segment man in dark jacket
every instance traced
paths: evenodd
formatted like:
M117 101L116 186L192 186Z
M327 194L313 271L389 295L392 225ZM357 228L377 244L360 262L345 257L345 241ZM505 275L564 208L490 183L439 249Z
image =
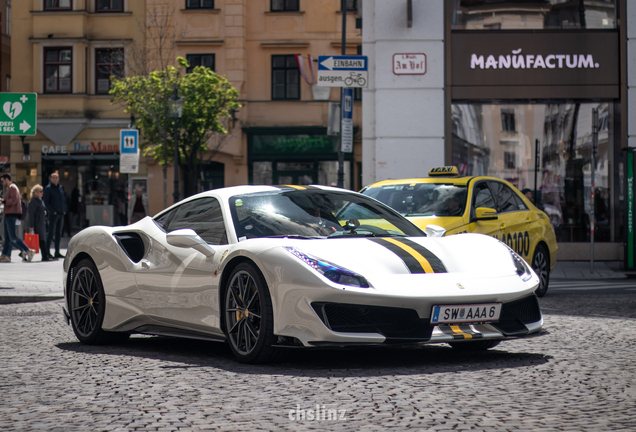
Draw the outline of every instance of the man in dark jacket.
M31 199L28 206L28 217L30 232L32 234L38 234L40 250L42 257L42 261L50 261L49 251L46 248L45 240L47 232L46 229L46 208L42 200L43 194L43 190L42 186L38 184L33 187L31 193Z
M51 257L55 259L64 257L60 252L60 243L64 217L67 211L65 194L63 188L59 183L59 175L54 172L50 176L48 185L44 188L43 201L47 209L49 220L49 230L47 235L45 247L48 255L51 256L50 251L51 242L54 238L55 250L55 254Z

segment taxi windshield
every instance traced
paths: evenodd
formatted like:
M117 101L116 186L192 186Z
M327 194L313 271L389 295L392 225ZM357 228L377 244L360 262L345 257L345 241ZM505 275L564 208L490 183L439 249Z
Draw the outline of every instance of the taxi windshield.
M263 237L330 238L359 236L370 237L411 236L424 236L423 232L410 222L386 207L363 195L344 192L313 189L275 192L265 192L233 196L229 200L232 217L238 240Z
M462 216L466 207L467 187L463 185L457 185L449 183L413 183L400 185L387 185L380 187L374 187L364 190L362 194L372 197L394 209L405 216Z

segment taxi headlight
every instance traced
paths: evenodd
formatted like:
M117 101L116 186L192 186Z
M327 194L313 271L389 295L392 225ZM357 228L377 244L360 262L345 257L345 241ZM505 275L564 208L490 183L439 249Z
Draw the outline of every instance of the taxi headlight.
M526 282L531 279L533 274L530 268L523 258L510 248L509 249L516 269L516 273L521 277L524 282Z
M324 260L316 258L301 252L297 249L293 247L285 247L283 248L325 277L333 282L340 284L354 287L367 288L369 287L367 280L362 276Z

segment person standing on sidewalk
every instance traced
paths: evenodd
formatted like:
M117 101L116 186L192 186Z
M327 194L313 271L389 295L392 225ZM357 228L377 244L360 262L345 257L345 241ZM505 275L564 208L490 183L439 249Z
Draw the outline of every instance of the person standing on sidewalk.
M10 174L3 174L1 177L2 184L6 189L4 200L4 244L0 258L0 262L11 262L11 251L13 246L21 250L24 261L33 261L34 252L27 247L21 239L16 236L16 223L18 219L22 218L22 209L20 195L18 187L12 182Z
M65 257L60 253L60 243L64 218L67 211L65 194L63 188L59 183L59 175L54 172L49 177L50 183L44 188L43 201L47 209L49 221L49 230L46 239L45 248L49 257L51 257L50 251L51 243L54 239L55 253L52 258L56 259Z
M28 206L29 233L39 235L39 244L43 262L47 261L51 261L45 242L47 232L46 229L46 208L42 200L43 194L43 187L38 184L33 187L31 191L31 199Z

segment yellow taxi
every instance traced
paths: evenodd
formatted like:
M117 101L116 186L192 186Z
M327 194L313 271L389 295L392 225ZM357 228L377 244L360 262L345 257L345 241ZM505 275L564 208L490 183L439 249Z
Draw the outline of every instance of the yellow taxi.
M446 235L465 233L480 233L492 236L502 241L524 258L529 263L540 278L541 282L535 293L542 298L547 292L550 274L556 263L558 249L554 231L546 214L534 206L532 202L510 183L501 179L483 176L471 176L459 177L457 167L438 167L430 170L428 178L420 178L380 181L366 187L360 192L386 204L402 214L423 230L430 224L440 226L446 230Z

